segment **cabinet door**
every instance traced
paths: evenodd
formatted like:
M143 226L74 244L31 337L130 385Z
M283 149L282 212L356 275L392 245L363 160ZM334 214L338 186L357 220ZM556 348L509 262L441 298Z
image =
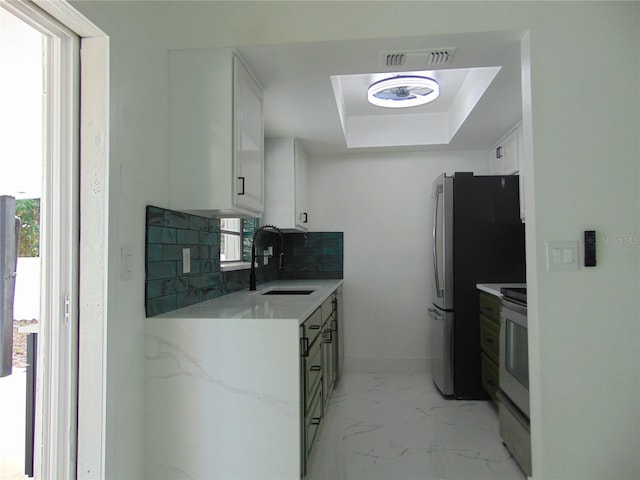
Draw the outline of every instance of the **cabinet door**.
M524 195L525 191L524 172L526 163L528 160L525 153L526 151L524 147L523 130L521 126L517 130L517 143L519 174L519 185L520 207L520 217L523 222L525 222L525 197Z
M308 230L309 215L308 190L308 159L306 151L297 142L294 142L295 148L295 157L294 162L295 174L295 213L296 217L295 221L297 229L305 231Z
M234 202L237 206L246 208L261 213L263 209L263 201L264 197L263 184L264 165L263 160L263 141L262 94L258 85L239 59L234 56L234 180Z
M489 173L493 175L510 175L518 173L519 169L519 161L518 157L519 153L518 146L518 135L517 130L515 130L507 135L495 148L491 153L491 156L489 160Z
M519 169L518 162L517 135L515 131L508 136L502 144L503 154L503 166L502 168L503 174L508 175L517 173Z

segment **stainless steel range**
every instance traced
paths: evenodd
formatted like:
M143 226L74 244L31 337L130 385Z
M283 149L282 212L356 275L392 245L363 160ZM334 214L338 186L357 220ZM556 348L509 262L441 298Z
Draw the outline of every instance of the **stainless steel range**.
M506 288L501 290L503 297L501 301L500 326L500 342L499 387L498 396L499 400L500 434L503 440L524 472L530 476L531 472L530 414L527 315L526 288Z

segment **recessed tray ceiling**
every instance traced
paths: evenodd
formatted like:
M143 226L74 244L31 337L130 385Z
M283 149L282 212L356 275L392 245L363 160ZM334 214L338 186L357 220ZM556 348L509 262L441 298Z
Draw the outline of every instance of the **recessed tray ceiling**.
M331 82L343 132L348 148L407 146L440 145L448 144L468 117L499 71L501 67L459 68L457 69L339 75L331 75ZM389 109L372 105L367 100L367 88L374 82L400 74L424 76L435 79L440 85L440 97L429 104L401 109Z

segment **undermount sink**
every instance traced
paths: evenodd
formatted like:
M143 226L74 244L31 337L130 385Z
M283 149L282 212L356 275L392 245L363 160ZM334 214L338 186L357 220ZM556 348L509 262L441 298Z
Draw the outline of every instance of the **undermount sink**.
M276 288L266 291L260 295L308 295L316 291L312 289L283 289Z

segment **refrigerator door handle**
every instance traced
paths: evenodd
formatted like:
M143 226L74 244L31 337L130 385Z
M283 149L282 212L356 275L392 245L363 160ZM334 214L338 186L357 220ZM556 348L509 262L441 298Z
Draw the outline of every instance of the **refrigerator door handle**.
M436 188L436 192L434 204L433 219L433 255L434 275L435 289L437 297L442 298L444 295L444 289L440 285L440 281L438 267L437 248L438 224L438 220L437 216L439 207L440 198L443 193L443 185L439 184Z

